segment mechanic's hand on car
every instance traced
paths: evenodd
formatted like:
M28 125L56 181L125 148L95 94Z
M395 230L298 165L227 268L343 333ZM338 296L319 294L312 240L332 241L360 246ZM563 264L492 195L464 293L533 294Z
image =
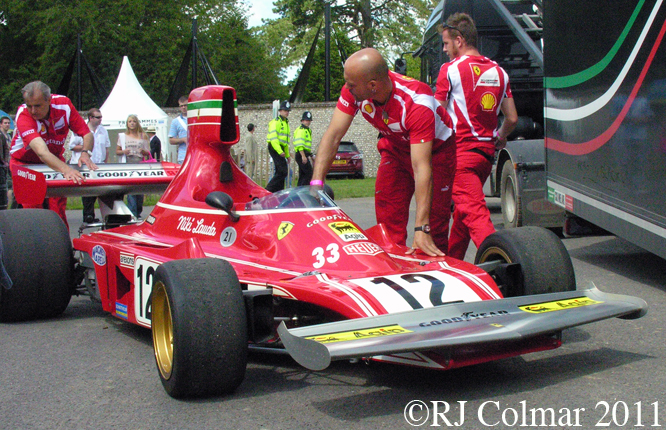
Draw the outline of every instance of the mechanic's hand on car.
M444 256L445 254L435 245L431 235L420 231L416 231L414 235L414 240L411 249L405 254L415 254L417 249L428 255L433 257L438 256Z
M316 182L317 181L312 181L309 190L310 195L314 197L319 201L320 200L320 196L319 191L322 191L324 188L324 184L322 183L324 182L320 181L318 182L322 182L321 184L313 184L312 182Z
M79 157L78 165L80 168L84 164L91 170L97 170L98 166L91 160L90 156L87 152L83 151L80 158ZM81 178L83 179L82 175Z
M66 167L62 172L65 179L73 181L75 184L80 185L85 181L85 179L81 173L77 170L71 167L67 166Z

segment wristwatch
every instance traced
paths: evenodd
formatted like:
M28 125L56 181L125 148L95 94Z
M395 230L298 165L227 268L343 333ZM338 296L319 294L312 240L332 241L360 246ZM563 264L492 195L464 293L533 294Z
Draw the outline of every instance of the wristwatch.
M424 224L424 225L419 227L415 227L414 231L421 231L425 233L426 234L430 234L431 229L430 228L429 224Z
M82 152L86 152L91 158L93 153L91 150L90 150L86 150Z

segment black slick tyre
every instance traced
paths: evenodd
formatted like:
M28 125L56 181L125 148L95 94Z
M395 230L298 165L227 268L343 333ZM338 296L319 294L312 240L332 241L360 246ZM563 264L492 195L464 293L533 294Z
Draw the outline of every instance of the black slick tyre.
M523 220L523 211L521 197L518 191L518 183L516 171L511 160L507 160L503 165L501 173L500 192L501 210L504 224L504 228L513 228L522 226Z
M40 209L0 210L0 235L2 242L2 263L12 283L12 287L8 289L0 286L0 321L6 322L30 320L54 317L63 313L71 298L73 283L73 254L69 233L66 226L54 211Z
M512 229L499 230L487 237L478 249L475 259L475 264L497 261L504 263L516 263L520 269L516 276L512 277L512 285L507 285L505 296L517 296L550 293L576 290L576 285L574 269L569 255L562 241L552 232L540 227L529 226Z
M152 291L152 334L157 366L162 383L168 394L175 398L214 396L226 394L235 390L244 379L247 361L248 339L245 307L241 289L237 276L229 263L219 259L206 258L168 261L157 268Z

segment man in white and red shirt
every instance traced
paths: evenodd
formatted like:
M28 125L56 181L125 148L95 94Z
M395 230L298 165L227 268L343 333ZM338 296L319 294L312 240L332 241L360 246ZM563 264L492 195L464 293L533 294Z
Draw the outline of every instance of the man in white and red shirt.
M90 158L93 146L93 134L68 98L60 95L52 95L49 87L41 81L35 81L26 85L22 90L23 99L25 103L19 107L16 116L16 128L12 142L10 165L15 163L28 164L45 164L54 170L63 174L64 179L80 184L85 180L80 172L65 163L63 155L64 151L64 143L70 130L83 137L83 149L79 163L79 167L84 163L94 171L97 167ZM56 211L67 225L66 214L66 197L53 197L45 200L44 205L32 206L23 204L24 208L47 208Z
M441 105L445 106L455 125L457 150L457 164L453 190L454 212L449 242L448 255L463 260L471 237L478 248L487 236L495 232L485 201L483 185L491 172L495 151L504 147L508 136L517 124L517 113L510 89L508 75L498 64L480 54L476 48L477 30L469 14L457 13L449 17L442 29L443 47L451 61L442 65L438 76L435 97ZM500 110L505 116L501 127L497 129Z
M371 48L365 48L353 54L345 63L344 76L346 83L343 88L331 121L318 146L311 187L320 188L336 154L339 143L349 128L356 113L360 112L382 135L377 145L381 158L376 181L375 208L378 223L382 223L393 241L401 245L406 245L410 201L414 194L416 201L415 234L411 252L417 248L431 256L443 255L447 248L452 184L455 167L455 147L453 125L444 108L437 103L427 85L418 81L389 71L386 62L379 52Z

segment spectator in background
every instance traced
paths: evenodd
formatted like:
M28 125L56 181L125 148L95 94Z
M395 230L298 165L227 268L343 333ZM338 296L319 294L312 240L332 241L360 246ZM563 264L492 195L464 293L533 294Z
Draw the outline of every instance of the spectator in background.
M244 148L246 164L246 173L251 179L255 180L256 168L258 157L258 144L254 136L255 128L254 124L250 123L247 127L248 133L245 139L245 148Z
M184 160L186 153L188 141L187 114L187 107L188 99L186 95L179 98L179 103L180 115L172 121L169 134L169 144L178 146L177 163L182 164Z
M11 140L8 133L10 125L10 118L4 115L0 120L0 201L0 210L7 209L9 200L8 182L8 178L10 178L9 166L10 156L9 152Z
M146 128L146 132L149 138L150 151L152 158L159 162L161 159L161 143L160 139L156 135L156 129L153 125Z
M119 157L119 162L134 163L139 163L150 156L150 151L148 138L141 125L137 116L132 114L127 117L125 133L119 133L116 153ZM141 213L143 209L143 204L144 196L141 194L127 195L127 203L128 207L136 219L141 219Z
M102 115L100 110L96 108L91 108L88 112L88 126L94 137L94 143L91 158L97 164L103 164L108 162L108 152L110 145L110 140L107 130L101 125L102 119ZM100 221L95 216L94 208L96 197L82 196L83 212L83 221L86 223L94 223Z

